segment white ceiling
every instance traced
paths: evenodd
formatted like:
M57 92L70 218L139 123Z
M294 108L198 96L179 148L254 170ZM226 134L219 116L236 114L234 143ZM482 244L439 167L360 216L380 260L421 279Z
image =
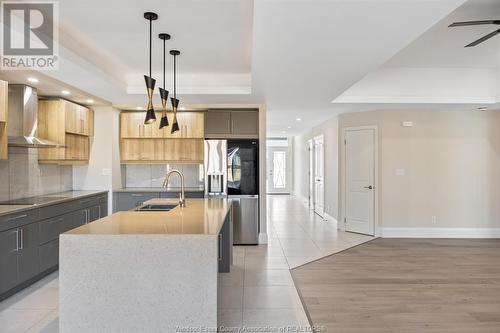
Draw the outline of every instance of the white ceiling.
M61 58L59 71L45 72L48 77L124 108L131 108L145 105L145 90L142 75L148 72L148 23L142 16L144 11L156 11L160 17L154 24L154 77L161 83L162 43L156 36L160 31L172 34L172 40L167 43L167 49L178 48L182 53L179 58L179 94L183 105L200 104L266 103L268 112L268 134L297 133L326 119L346 107L330 103L364 77L380 68L399 68L405 64L424 67L438 65L465 66L481 63L488 67L495 63L491 45L487 50L470 52L473 56L462 55L463 48L459 47L455 53L452 43L463 45L483 35L483 30L475 32L467 28L451 31L444 28L447 22L440 22L465 1L461 0L219 0L145 0L141 1L123 0L65 0L60 2L61 42L60 52ZM167 58L167 88L171 87L171 59ZM475 0L492 7L489 13L498 8L494 1ZM450 39L448 44L441 43L446 34ZM300 123L294 120L298 117L303 118ZM473 19L482 15L479 11ZM431 28L432 34L424 33Z
M500 19L500 0L470 0L447 16L401 51L377 70L369 73L340 96L334 100L336 111L342 110L346 103L367 104L364 108L369 107L371 103L417 104L439 103L443 109L457 109L449 105L457 104L457 106L471 109L478 105L496 108L500 100L500 36L495 37L475 47L465 48L464 46L497 29L496 25L460 27L448 28L451 23L459 21Z

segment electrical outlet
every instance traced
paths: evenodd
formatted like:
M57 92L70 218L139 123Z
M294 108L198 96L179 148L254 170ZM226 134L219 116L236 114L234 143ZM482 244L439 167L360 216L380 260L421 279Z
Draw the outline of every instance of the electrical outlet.
M432 216L431 218L432 224L436 224L437 222L437 217L436 216Z

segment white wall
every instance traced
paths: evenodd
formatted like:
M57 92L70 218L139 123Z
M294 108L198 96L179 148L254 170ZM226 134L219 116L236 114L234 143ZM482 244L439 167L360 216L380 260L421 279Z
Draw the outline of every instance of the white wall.
M336 116L315 127L310 130L294 137L294 193L307 201L309 188L308 181L309 162L308 147L308 140L316 136L324 135L325 163L324 169L325 171L325 212L332 217L338 219L338 117Z
M339 127L378 125L379 163L379 186L377 191L379 198L379 234L385 236L458 237L480 237L500 235L500 151L500 112L491 111L483 112L478 111L456 112L431 110L405 111L386 110L359 113L343 114L339 116ZM340 170L341 188L339 194L342 208L344 200L344 171L342 167L344 160L344 147L341 143ZM401 121L413 121L413 127L401 127ZM396 169L404 169L404 175L396 175ZM343 221L343 209L341 209L340 221Z
M88 165L76 166L73 169L73 188L76 190L109 190L109 211L112 211L112 189L121 187L121 171L119 157L119 111L111 107L94 107L94 135L91 139L90 158Z

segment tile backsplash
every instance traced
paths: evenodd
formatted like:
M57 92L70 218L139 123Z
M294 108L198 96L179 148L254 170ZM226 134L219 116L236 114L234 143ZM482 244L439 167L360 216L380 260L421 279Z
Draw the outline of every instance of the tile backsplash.
M2 183L0 185L0 201L10 200L20 198L47 194L65 191L72 190L73 186L73 177L72 166L65 166L42 164L38 164L38 150L30 148L9 148L9 159L0 161L0 178Z
M165 176L168 170L177 169L184 174L185 187L202 187L204 184L204 179L203 164L129 164L125 166L125 187L161 187ZM168 187L173 188L180 187L180 178L176 175L172 175Z

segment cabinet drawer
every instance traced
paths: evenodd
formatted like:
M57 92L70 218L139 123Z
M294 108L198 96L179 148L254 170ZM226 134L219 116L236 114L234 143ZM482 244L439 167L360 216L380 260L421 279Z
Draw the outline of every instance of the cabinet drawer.
M42 272L46 270L54 267L58 265L59 253L59 239L56 239L43 245L39 247L40 259L40 271Z
M76 201L69 201L71 202L66 202L45 207L40 208L39 218L42 220L47 219L64 214L77 210L79 208L76 204Z
M86 197L88 198L79 199L78 202L78 208L87 208L93 206L99 205L100 201L100 198L98 197Z
M70 213L55 217L39 222L40 236L40 244L43 244L47 242L52 241L58 238L60 234L79 226L78 221L76 218L75 213Z
M29 223L34 222L39 218L39 209L31 209L28 210L11 214L2 216L0 216L0 231L6 230L21 226Z

